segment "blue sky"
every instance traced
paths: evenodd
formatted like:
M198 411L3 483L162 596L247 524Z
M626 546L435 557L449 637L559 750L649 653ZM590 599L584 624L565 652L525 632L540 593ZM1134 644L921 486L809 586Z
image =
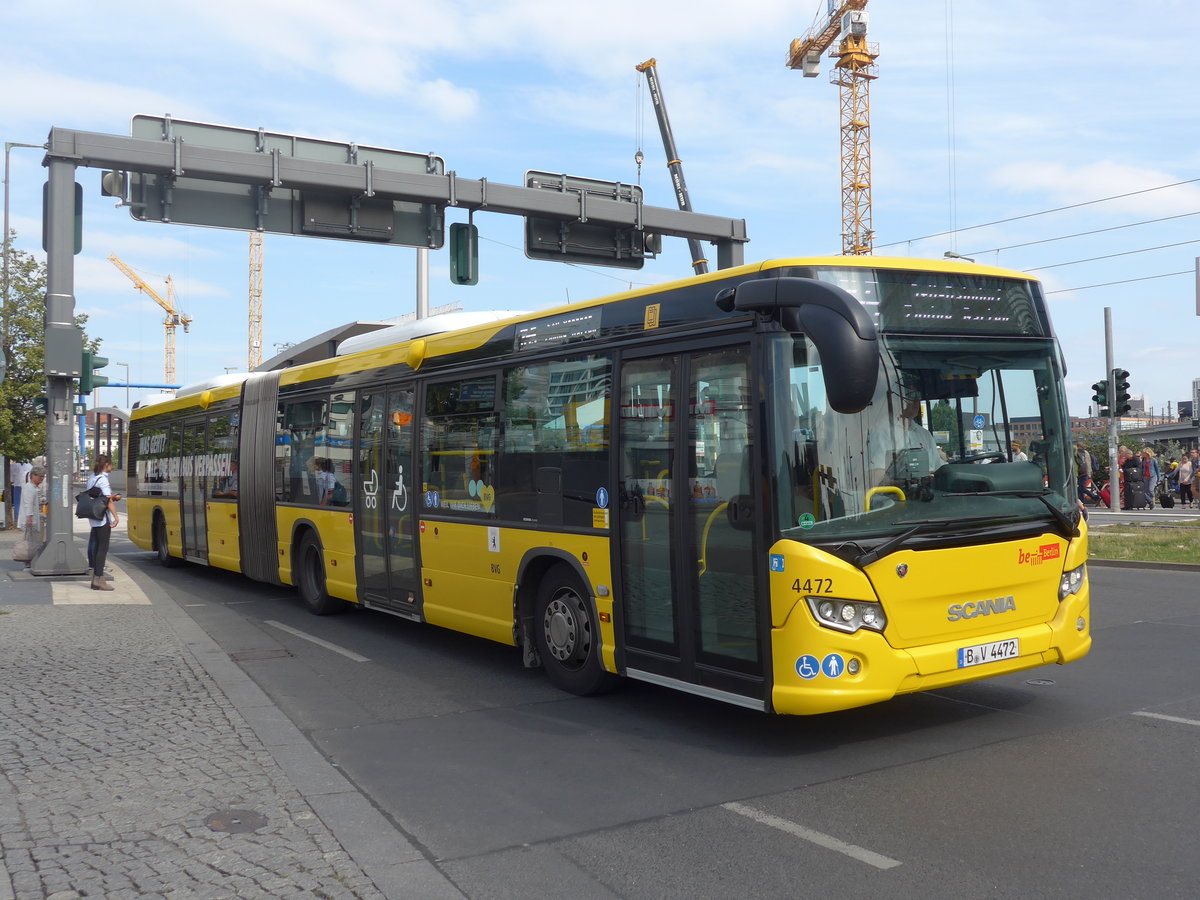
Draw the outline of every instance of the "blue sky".
M612 2L576 6L535 2L242 0L46 4L9 0L4 11L6 89L0 100L0 131L6 141L41 143L52 126L125 135L134 114L160 115L439 155L463 177L518 185L530 168L636 182L635 150L646 154L640 177L648 204L674 206L657 125L635 64L655 57L695 209L748 221L747 261L839 252L838 92L826 75L809 80L784 66L789 41L806 33L826 1ZM1118 364L1132 371L1133 391L1157 409L1186 398L1200 373L1194 275L1200 248L1200 92L1188 67L1200 29L1200 7L1188 1L874 0L868 38L880 45L879 76L870 89L876 253L939 257L948 249L1044 277L1067 360L1071 411L1081 415L1104 368L1103 309L1113 308ZM82 168L86 235L76 271L77 305L109 358L129 364L131 381L156 382L163 377L163 314L105 259L114 252L157 288L170 273L192 330L177 335L177 377L184 384L247 365L247 239L244 233L135 222L99 192L99 172ZM264 355L349 321L388 319L414 310L416 253L408 249L266 235L264 277ZM690 274L686 242L668 239L664 254L638 271L564 266L525 259L520 218L479 213L482 281L475 288L450 284L446 251L430 254L430 304L476 309L533 309ZM11 216L18 247L40 252L41 154L12 150ZM109 389L100 402L124 405L124 391ZM465 221L465 211L449 210L446 222Z

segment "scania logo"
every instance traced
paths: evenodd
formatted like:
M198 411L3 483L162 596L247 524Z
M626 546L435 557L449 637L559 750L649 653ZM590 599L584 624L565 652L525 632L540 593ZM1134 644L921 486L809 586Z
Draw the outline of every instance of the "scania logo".
M1016 609L1014 599L1012 595L976 602L969 602L961 604L954 604L948 607L948 621L955 621L1011 611Z
M896 572L899 578L904 578L908 574L909 568L907 564L901 563L896 566Z

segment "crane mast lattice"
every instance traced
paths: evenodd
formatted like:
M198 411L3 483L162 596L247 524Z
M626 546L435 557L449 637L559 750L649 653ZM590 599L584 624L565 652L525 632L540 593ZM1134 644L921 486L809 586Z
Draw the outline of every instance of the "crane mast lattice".
M804 36L791 42L787 59L789 68L802 70L805 77L814 77L819 73L820 57L840 35L841 40L829 56L837 60L830 80L840 88L840 144L842 196L842 252L846 255L869 255L873 249L873 233L871 200L870 123L869 85L877 75L878 44L867 43L867 0L829 0L827 16Z
M173 280L169 274L166 279L166 291L167 295L165 299L148 284L132 269L114 254L107 258L134 283L135 288L153 299L166 313L164 321L164 384L176 384L176 350L175 329L181 324L186 334L192 321L191 317L179 311L176 307Z

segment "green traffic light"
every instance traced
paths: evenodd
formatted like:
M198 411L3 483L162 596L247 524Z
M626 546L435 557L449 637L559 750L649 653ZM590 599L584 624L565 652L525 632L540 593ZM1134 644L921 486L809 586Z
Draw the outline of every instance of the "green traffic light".
M95 370L105 367L109 363L109 359L85 350L82 354L81 374L79 380L79 393L85 395L92 393L94 389L108 384L109 380L107 376L95 374Z
M1112 374L1114 409L1114 416L1122 416L1131 411L1129 387L1129 371L1118 368L1113 370Z

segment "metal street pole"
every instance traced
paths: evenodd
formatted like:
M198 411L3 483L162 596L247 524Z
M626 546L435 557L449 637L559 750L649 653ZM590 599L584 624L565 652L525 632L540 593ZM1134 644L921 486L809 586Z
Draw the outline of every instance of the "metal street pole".
M73 535L71 425L73 410L72 377L81 373L82 334L75 324L74 265L75 160L50 158L46 215L47 280L45 320L47 337L46 343L48 510L47 541L30 566L33 575L83 574L87 570L87 561L78 549Z
M1120 471L1118 463L1118 421L1115 412L1115 382L1113 376L1114 366L1114 350L1112 326L1112 307L1104 307L1104 320L1106 355L1106 378L1108 382L1109 419L1108 428L1110 509L1115 512L1120 510Z
M130 395L129 390L130 388L129 383L130 379L129 368L129 364L122 362L114 362L112 365L126 368L125 386L126 388L126 410L130 410Z

